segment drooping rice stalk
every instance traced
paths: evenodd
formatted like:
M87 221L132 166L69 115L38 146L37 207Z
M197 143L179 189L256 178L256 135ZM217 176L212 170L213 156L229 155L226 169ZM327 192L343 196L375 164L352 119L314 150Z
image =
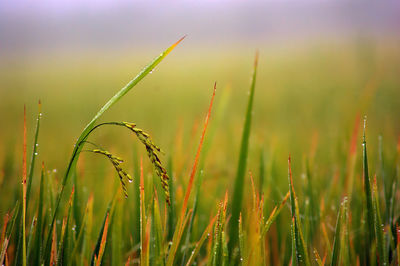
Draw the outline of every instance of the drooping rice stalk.
M158 56L124 87L121 89L107 102L103 106L86 126L78 138L73 150L71 158L61 184L61 190L57 198L56 203L53 214L51 220L50 231L53 231L53 227L55 222L59 207L65 187L70 176L75 168L80 152L82 151L83 145L78 145L82 142L86 141L89 132L94 128L97 121L109 108L117 102L125 95L135 86L157 66L185 37L185 36L165 50ZM51 236L49 235L46 242L46 250L50 250Z

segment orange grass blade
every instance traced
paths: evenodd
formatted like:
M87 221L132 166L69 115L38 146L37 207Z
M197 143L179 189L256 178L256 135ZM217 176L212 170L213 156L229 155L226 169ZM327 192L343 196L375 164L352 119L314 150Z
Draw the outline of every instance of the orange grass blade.
M207 115L204 124L203 130L200 141L195 158L189 181L184 200L181 212L181 219L185 214L186 210L188 201L192 188L195 175L200 155L200 154L204 140L205 135L209 120L215 96L216 88L216 82L215 82L212 96Z
M201 136L200 141L195 158L188 185L182 207L179 220L178 219L177 227L174 234L173 239L173 244L170 250L167 261L167 265L172 265L174 261L175 255L181 239L186 222L185 216L187 208L189 198L192 188L197 167L206 131L208 125L215 96L216 88L216 82L215 82L212 96L206 117L204 124L203 131Z
M52 235L52 244L51 248L50 265L52 266L56 264L57 260L57 238L56 229L56 225L54 225Z
M264 226L262 232L261 237L264 237L267 232L268 232L270 227L285 205L290 196L290 192L288 191L281 203L280 202L279 206L275 206Z
M323 261L322 261L320 256L317 250L317 249L314 248L314 252L315 258L316 261L319 266L323 266L324 265Z
M100 266L102 258L102 257L104 253L107 237L109 222L109 213L107 213L106 222L105 220L105 225L101 241L100 249L98 255L95 260L96 264L96 266Z

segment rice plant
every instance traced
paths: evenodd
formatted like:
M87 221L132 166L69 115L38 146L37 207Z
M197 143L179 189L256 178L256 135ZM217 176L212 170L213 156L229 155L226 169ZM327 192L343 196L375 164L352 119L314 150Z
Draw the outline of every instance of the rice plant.
M288 160L274 155L269 146L253 147L252 118L257 99L255 92L259 58L256 53L244 119L243 128L235 128L235 141L225 145L213 136L217 133L230 134L218 126L232 113L226 112L226 106L230 99L231 91L217 88L217 82L208 91L211 98L208 108L202 106L205 116L198 143L197 129L192 137L197 146L185 145L184 154L157 146L158 140L132 122L98 122L105 112L115 104L145 77L181 42L182 38L159 55L100 109L78 136L65 171L61 178L52 171L47 170L43 161L40 168L36 167L42 119L42 103L39 104L35 131L28 127L27 110L23 113L22 164L17 160L14 164L21 169L22 176L5 176L4 179L17 179L16 183L9 186L0 183L2 196L6 189L14 194L14 198L0 197L10 207L2 215L0 243L0 265L255 265L400 265L400 223L398 182L400 170L400 142L387 138L388 151L383 148L384 133L380 140L378 156L374 151L372 156L379 166L372 168L367 148L367 128L365 117L362 138L358 133L361 126L358 111L350 136L337 140L346 147L330 157L330 164L320 159L312 149L302 157L288 155ZM98 139L94 133L105 132L112 129L129 132L134 138L125 146L134 149L134 160L119 157L115 147ZM83 156L99 155L97 161L106 161L103 172L96 168L95 187L82 186L81 178L86 165L78 159ZM219 157L213 153L216 146L225 155L238 147L238 160L227 167L217 164ZM27 163L29 131L33 134L31 161ZM171 146L178 150L180 140L178 136ZM99 207L104 201L108 206ZM208 160L215 163L211 168Z

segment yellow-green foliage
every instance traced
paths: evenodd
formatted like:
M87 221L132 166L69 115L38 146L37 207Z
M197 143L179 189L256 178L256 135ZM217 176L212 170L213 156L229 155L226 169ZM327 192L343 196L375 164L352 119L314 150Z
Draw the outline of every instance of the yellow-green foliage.
M236 51L232 56L210 55L198 61L177 54L153 70L178 44L174 44L157 57L113 97L96 113L100 104L114 93L112 89L132 72L132 58L127 56L103 69L62 66L59 74L52 66L31 62L25 77L27 88L26 95L20 98L10 90L0 95L0 113L5 113L0 134L0 264L57 265L250 265L396 265L400 260L400 212L399 208L400 148L398 118L400 111L400 57L397 48L379 47L371 54L356 56L359 46L342 46L329 51L316 47L297 56L261 53L257 68L251 68L252 55ZM3 68L0 62L0 87L12 88L23 70ZM24 146L22 102L27 102L27 134ZM363 138L360 133L362 126L359 118L368 114L368 127ZM32 107L36 96L44 101L37 114ZM102 160L81 151L90 151L106 158ZM213 92L209 86L215 79L219 88ZM143 130L134 123L122 122L101 122L100 118L109 121L135 121ZM85 122L90 121L72 146ZM38 161L44 161L46 166L37 167ZM287 157L290 153L291 159L288 172ZM126 94L136 85L134 93ZM249 98L245 97L250 88Z

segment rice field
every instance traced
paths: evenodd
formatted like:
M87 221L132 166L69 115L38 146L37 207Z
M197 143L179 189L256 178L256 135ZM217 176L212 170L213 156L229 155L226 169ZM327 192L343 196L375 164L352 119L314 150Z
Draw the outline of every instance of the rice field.
M396 45L370 46L347 44L332 50L323 45L291 55L241 50L233 56L209 55L205 58L179 50L186 42L183 38L151 59L151 55L107 61L107 66L89 60L76 66L70 58L70 65L45 64L34 60L23 67L0 65L1 106L0 159L0 263L6 265L400 265L400 208L399 204L400 158L400 57ZM11 92L13 87L25 88L22 95ZM133 73L131 63L138 62L137 74Z

